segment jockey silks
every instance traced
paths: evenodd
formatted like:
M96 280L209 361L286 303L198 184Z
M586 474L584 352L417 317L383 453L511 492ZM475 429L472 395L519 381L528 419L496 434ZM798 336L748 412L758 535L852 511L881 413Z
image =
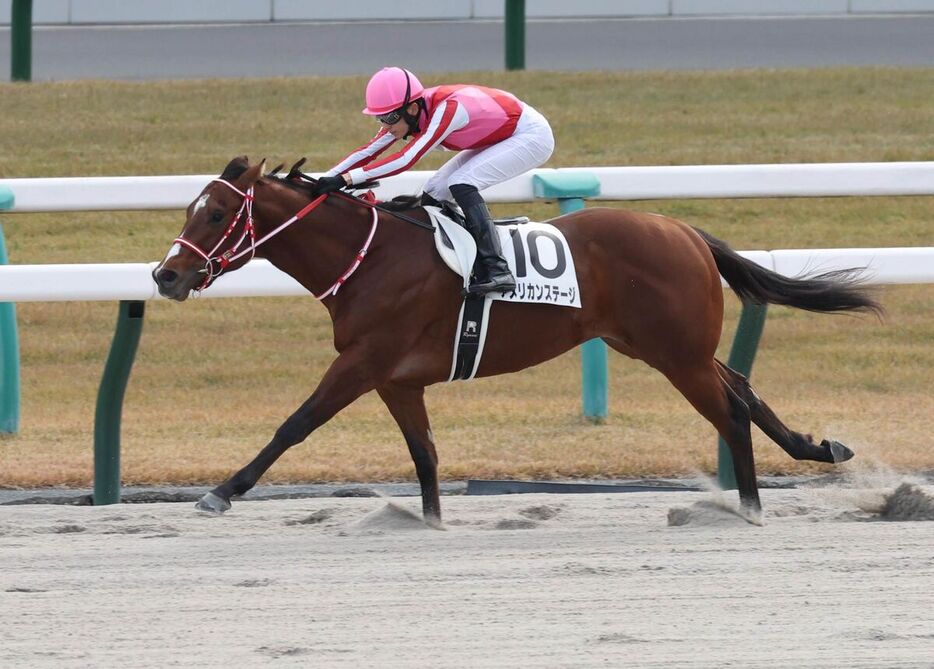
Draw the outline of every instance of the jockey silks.
M420 119L422 128L401 151L380 160L374 159L394 143L395 138L383 127L370 142L358 148L327 172L327 177L348 171L354 184L390 176L408 170L428 151L440 147L456 151L489 147L514 135L525 105L510 93L496 89L471 85L450 85L424 89L425 108Z

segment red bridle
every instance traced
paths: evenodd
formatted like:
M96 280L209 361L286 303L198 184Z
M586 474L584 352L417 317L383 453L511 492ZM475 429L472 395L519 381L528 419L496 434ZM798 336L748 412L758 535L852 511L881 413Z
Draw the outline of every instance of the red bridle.
M213 179L211 183L217 182L223 184L237 193L243 198L240 208L214 247L208 252L203 251L198 245L180 236L172 242L187 247L205 260L205 279L195 290L199 292L208 286L216 277L221 275L231 261L237 259L244 253L236 253L249 235L250 241L250 260L255 254L256 242L255 229L252 212L252 205L254 198L252 185L245 193L228 182L221 179ZM227 250L218 255L214 256L234 232L245 211L246 221L241 238ZM215 275L214 268L215 261L219 266L219 270Z
M303 218L327 198L327 194L319 196L286 221L257 241L252 210L254 198L252 185L245 193L227 181L219 178L211 181L223 184L240 195L243 200L240 208L219 240L209 252L205 252L197 245L181 236L172 241L191 250L205 260L205 267L201 272L205 273L205 280L194 290L198 292L203 290L226 270L229 264L249 253L248 263L255 256L257 248L293 223ZM337 293L339 289L361 264L375 235L378 222L378 211L373 209L373 218L370 232L364 244L348 268L329 288L319 295L313 295L318 301ZM238 240L228 249L218 255L214 255L232 235L245 212L246 220L243 232ZM240 250L248 236L250 240L249 248ZM214 271L215 261L219 267L219 271Z

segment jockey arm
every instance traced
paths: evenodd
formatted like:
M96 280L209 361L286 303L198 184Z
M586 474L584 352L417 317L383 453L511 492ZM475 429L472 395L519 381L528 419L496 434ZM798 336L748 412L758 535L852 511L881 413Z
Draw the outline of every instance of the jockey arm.
M362 166L373 160L395 142L395 138L388 132L386 128L381 128L377 134L366 144L356 149L328 171L323 174L328 177L334 176Z
M429 151L439 146L448 135L466 126L469 122L469 116L464 106L457 101L449 99L435 109L428 122L426 129L414 137L402 150L378 161L373 160L352 166L349 170L343 167L343 163L349 160L351 156L329 172L335 174L347 171L353 183L360 183L394 175L410 169ZM378 135L370 145L374 144L379 137ZM385 147L392 143L388 142Z

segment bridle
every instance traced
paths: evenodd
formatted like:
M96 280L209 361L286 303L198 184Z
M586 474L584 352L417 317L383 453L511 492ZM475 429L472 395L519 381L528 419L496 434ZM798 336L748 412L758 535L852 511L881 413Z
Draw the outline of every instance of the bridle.
M256 243L256 234L252 210L254 186L251 186L245 193L225 180L217 178L210 181L223 184L240 195L243 199L240 208L214 247L208 252L203 251L198 245L180 236L173 240L173 244L179 244L189 249L205 260L205 268L199 271L205 274L205 279L195 290L199 292L204 289L226 270L229 264L249 251L251 260L255 255ZM234 232L245 212L246 221L242 235L230 248L218 255L214 256ZM248 236L250 240L250 247L244 251L237 253ZM215 262L219 270L215 272Z
M253 215L254 189L252 185L245 192L223 179L217 178L210 181L223 184L238 194L243 198L240 208L218 241L210 251L206 252L196 244L180 236L173 240L173 244L179 244L189 249L205 260L205 267L198 272L205 274L205 279L194 291L199 292L205 289L225 271L230 264L249 253L248 262L254 258L258 247L292 224L303 218L323 202L329 196L326 194L318 196L294 215L263 237L257 240ZM378 222L378 213L374 207L370 232L364 244L348 268L329 288L319 295L313 295L319 301L331 295L336 294L341 286L356 270L364 259L375 235ZM233 234L245 213L245 222L243 232L238 240L225 251L218 254L219 250ZM248 237L249 246L240 251Z

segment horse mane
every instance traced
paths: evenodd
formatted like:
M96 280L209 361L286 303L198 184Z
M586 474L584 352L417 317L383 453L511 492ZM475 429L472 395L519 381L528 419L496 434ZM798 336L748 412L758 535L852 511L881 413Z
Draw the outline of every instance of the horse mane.
M419 208L421 205L421 198L417 195L402 195L394 197L391 201L381 203L381 207L392 212L402 212Z
M265 174L264 178L268 179L296 191L300 192L309 196L314 196L314 191L317 185L317 181L301 172L300 168L307 161L304 157L294 163L287 174L281 176L277 173L284 167L284 164L280 164Z
M264 177L293 190L297 191L311 197L315 197L315 190L317 185L317 181L310 181L293 179L288 176L280 176L270 173Z
M317 181L303 173L300 168L305 164L307 158L303 157L294 164L285 176L280 176L276 173L283 167L281 165L265 175L265 177L291 189L314 197ZM394 197L391 201L379 203L381 208L394 213L399 213L415 209L420 206L420 195L402 195ZM361 187L366 188L369 184L361 184ZM237 159L227 167L230 168Z

